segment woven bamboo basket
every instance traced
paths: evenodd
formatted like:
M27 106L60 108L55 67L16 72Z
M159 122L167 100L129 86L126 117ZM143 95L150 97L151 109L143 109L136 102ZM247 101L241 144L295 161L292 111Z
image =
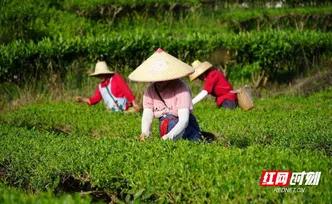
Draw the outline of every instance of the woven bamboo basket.
M249 87L246 85L244 86L238 90L237 89L237 93L238 103L241 109L245 110L249 110L254 108L254 103L253 98L250 91Z

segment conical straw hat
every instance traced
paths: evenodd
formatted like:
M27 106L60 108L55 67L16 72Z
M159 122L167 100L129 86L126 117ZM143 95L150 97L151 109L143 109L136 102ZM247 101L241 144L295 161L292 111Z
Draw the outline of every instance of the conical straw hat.
M189 75L194 72L194 69L189 65L176 58L159 48L156 52L147 59L129 75L129 79L133 81L144 82L151 82L166 81L180 78L185 77Z
M109 70L109 69L105 61L98 61L96 64L95 68L93 73L89 74L89 76L95 76L103 74L113 74L114 72Z
M192 63L192 67L194 68L195 72L189 76L190 81L193 81L194 80L206 71L213 66L212 64L207 61L201 63L199 60L197 60Z

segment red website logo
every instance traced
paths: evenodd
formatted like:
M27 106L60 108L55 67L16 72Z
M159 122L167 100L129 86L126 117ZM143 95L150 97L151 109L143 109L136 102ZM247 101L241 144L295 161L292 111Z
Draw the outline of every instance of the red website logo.
M292 172L290 171L280 171L266 170L262 172L262 175L260 181L260 186L288 186L291 176Z

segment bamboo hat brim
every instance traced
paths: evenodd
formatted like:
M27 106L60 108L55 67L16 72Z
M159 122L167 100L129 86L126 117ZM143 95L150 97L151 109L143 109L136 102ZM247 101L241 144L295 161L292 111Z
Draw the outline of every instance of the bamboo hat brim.
M188 76L194 72L194 69L189 65L185 63L173 56L167 53L160 48L147 59L129 75L129 79L133 81L142 82L153 82L166 81L180 78Z
M192 63L192 67L194 68L195 72L189 76L190 81L193 81L194 80L202 74L213 66L212 64L207 61L201 63L199 60L197 60Z
M114 72L109 70L109 69L105 61L101 61L97 62L93 73L89 74L89 76L96 76L104 74L113 74Z

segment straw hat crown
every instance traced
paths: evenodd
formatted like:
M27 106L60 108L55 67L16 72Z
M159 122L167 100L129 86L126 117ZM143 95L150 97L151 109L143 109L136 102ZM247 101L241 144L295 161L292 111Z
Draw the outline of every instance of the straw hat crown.
M195 71L192 67L173 56L167 53L160 48L147 59L129 75L129 79L133 81L144 82L151 82L166 81L180 78L185 77L189 75Z
M96 64L95 68L93 73L89 74L89 76L95 76L103 74L113 74L114 72L109 70L109 69L105 61L98 61Z
M193 81L194 80L202 74L213 66L212 64L207 61L203 62L201 62L198 60L197 60L192 63L192 67L194 68L195 72L189 76L190 81Z

